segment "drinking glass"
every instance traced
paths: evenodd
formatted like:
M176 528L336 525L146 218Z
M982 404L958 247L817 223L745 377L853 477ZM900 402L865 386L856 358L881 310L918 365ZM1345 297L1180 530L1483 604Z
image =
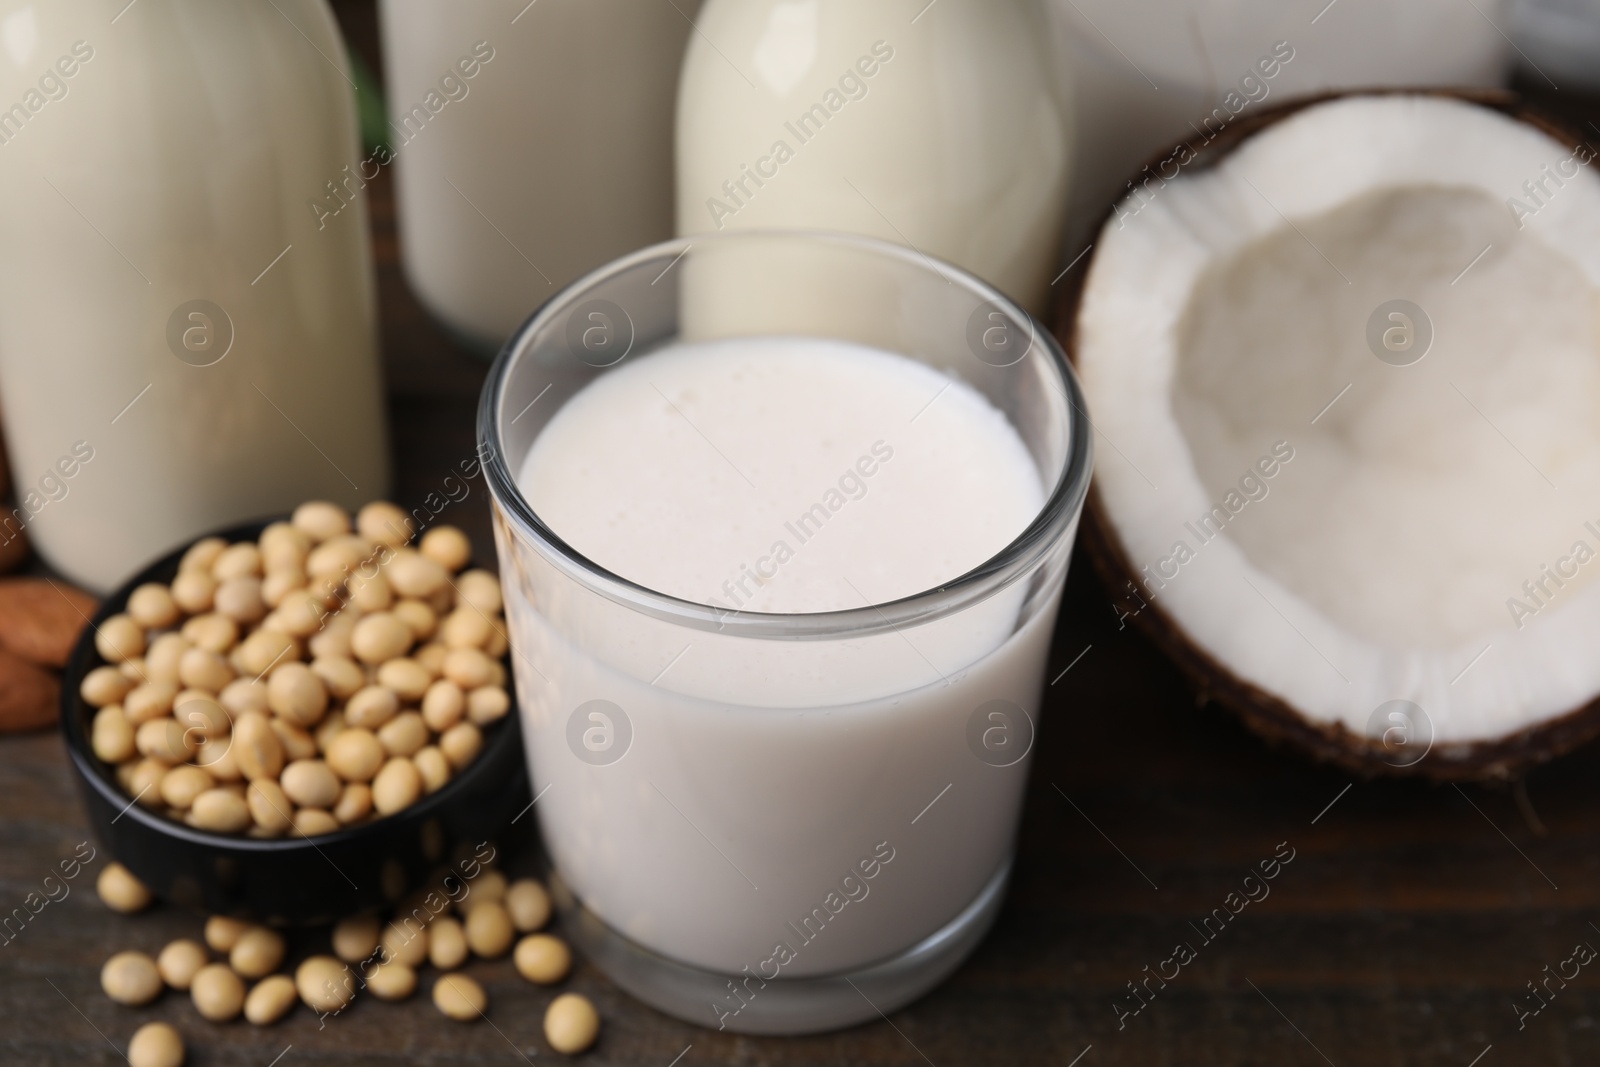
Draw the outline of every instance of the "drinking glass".
M759 1033L800 1033L847 1026L901 1006L945 978L979 942L999 910L1010 867L1053 625L1091 467L1091 433L1076 380L1058 345L1018 307L975 277L909 249L866 238L810 232L743 232L675 240L638 251L577 280L538 310L509 341L489 374L479 412L479 444L492 495L514 670L537 814L561 922L574 943L623 988L663 1011L709 1027ZM569 546L517 485L525 457L547 423L590 380L666 344L795 334L867 344L920 361L975 388L1010 419L1038 469L1044 503L1027 527L991 560L936 587L892 602L804 615L747 612L675 598L608 571ZM967 502L949 498L939 511L957 516ZM906 415L885 413L887 438Z

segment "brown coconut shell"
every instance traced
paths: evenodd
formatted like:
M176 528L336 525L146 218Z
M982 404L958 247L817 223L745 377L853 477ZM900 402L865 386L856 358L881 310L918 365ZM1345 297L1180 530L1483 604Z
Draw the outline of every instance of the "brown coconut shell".
M1114 598L1123 604L1136 626L1170 657L1189 678L1201 697L1214 700L1238 716L1250 730L1274 744L1281 744L1363 776L1409 776L1441 781L1508 779L1582 745L1600 735L1600 696L1573 710L1494 741L1434 746L1424 758L1408 766L1395 766L1381 743L1336 724L1321 724L1308 719L1283 700L1240 678L1198 646L1158 602L1138 594L1137 571L1108 517L1096 485L1091 485L1079 537ZM1509 92L1491 90L1382 89L1318 94L1253 111L1220 130L1208 141L1199 136L1186 142L1196 158L1182 168L1184 174L1209 169L1250 136L1310 106L1345 96L1432 95L1473 102L1533 126L1567 145L1577 145L1585 139ZM1055 334L1074 365L1077 361L1077 317L1083 286L1095 257L1091 254L1065 283L1057 306ZM1134 175L1134 185L1178 149L1177 144L1157 155ZM1093 231L1096 237L1115 213L1110 205Z

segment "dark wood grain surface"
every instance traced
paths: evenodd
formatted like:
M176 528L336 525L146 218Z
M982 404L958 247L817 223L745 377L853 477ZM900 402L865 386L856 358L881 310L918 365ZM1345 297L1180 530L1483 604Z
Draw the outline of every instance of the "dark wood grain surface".
M1013 881L998 927L946 985L887 1020L808 1039L755 1039L699 1030L637 1004L584 964L567 985L592 997L605 1019L601 1041L584 1063L652 1066L716 1064L1152 1065L1589 1064L1600 1062L1600 962L1564 982L1549 977L1582 941L1600 947L1600 748L1591 746L1502 788L1358 780L1266 746L1187 688L1175 670L1134 630L1120 628L1098 579L1080 558L1067 585ZM103 854L0 949L0 1063L36 1065L120 1064L131 1032L146 1019L169 1019L187 1036L193 1065L464 1064L556 1063L539 1027L550 994L520 980L507 961L472 965L490 993L489 1024L454 1024L420 996L400 1005L364 1000L324 1028L303 1008L272 1028L204 1023L184 996L170 994L146 1009L116 1007L99 991L98 968L112 951L133 947L153 952L174 936L198 936L199 918L167 907L129 918L107 912L92 891ZM400 502L421 501L472 448L475 404L486 364L451 343L420 310L400 274L389 177L370 186ZM88 836L58 738L49 734L0 739L0 912L19 906ZM1202 925L1265 859L1293 856L1220 933ZM376 30L370 3L338 4L353 47L377 68ZM490 553L485 495L479 480L450 516ZM1183 942L1194 952L1175 978L1145 982ZM1583 122L1595 103L1548 92L1545 103ZM325 950L326 931L306 931L291 941L295 955ZM537 844L524 838L502 843L525 857Z

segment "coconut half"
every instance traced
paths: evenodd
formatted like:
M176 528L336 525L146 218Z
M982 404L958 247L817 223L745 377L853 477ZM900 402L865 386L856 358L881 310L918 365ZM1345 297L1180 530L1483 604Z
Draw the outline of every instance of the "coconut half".
M1501 776L1600 733L1600 198L1592 151L1500 106L1439 95L1397 94L1342 96L1267 115L1229 143L1194 145L1147 170L1098 235L1068 337L1099 436L1089 537L1111 578L1120 613L1149 629L1209 690L1258 729L1355 768L1455 777Z

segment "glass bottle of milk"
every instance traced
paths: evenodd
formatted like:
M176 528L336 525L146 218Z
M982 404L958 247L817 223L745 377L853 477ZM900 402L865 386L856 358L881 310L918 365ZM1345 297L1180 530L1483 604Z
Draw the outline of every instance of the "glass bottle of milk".
M0 518L0 539L25 529L44 558L80 584L105 591L152 558L210 529L282 511L315 496L352 504L385 494L390 476L375 337L375 302L364 205L320 220L312 205L359 159L355 104L339 33L325 0L276 0L271 4L217 4L208 0L56 0L48 3L0 3L0 294L0 400L19 506Z
M641 3L634 0L382 0L381 12L391 139L395 160L404 271L423 305L461 338L488 356L535 308L567 282L619 255L671 237L671 139L673 94L699 0Z
M1146 197L1176 175L1187 153L1172 154L1180 142L1207 143L1231 123L1296 96L1329 90L1413 86L1497 86L1506 77L1510 48L1499 26L1507 25L1505 0L1407 0L1307 0L1291 4L1276 0L1047 0L1059 70L1075 87L1075 121L1082 150L1075 161L1066 256L1075 256L1102 221L1112 202L1135 190ZM1138 180L1133 172L1150 163Z
M1061 99L1041 50L1042 28L1032 0L708 0L686 53L677 110L677 228L681 235L735 228L798 228L858 232L885 239L962 266L1039 313L1045 305L1055 262L1072 149Z

